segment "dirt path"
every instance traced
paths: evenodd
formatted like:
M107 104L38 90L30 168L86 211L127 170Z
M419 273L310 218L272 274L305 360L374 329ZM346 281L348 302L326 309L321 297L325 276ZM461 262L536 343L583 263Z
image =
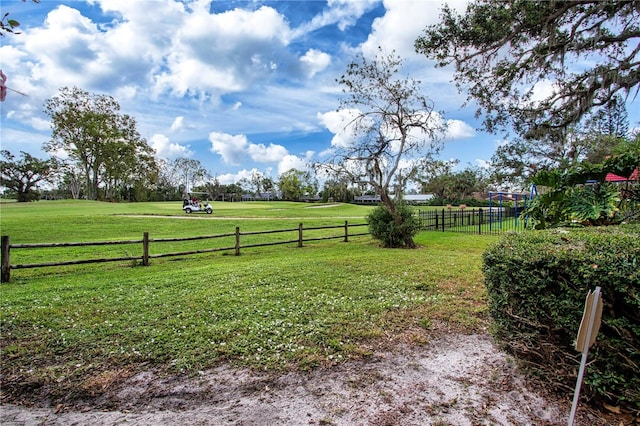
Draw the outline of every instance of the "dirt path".
M224 366L201 373L196 377L158 377L152 372L142 372L107 390L101 397L73 407L33 408L5 405L0 407L0 425L111 425L117 424L144 425L336 425L558 425L567 424L572 395L560 399L546 395L518 373L508 356L496 349L489 336L482 334L470 335L451 335L436 339L426 346L398 347L391 352L379 352L364 360L350 362L328 369L320 369L310 372L266 373L262 374ZM581 407L576 425L607 425L607 421Z

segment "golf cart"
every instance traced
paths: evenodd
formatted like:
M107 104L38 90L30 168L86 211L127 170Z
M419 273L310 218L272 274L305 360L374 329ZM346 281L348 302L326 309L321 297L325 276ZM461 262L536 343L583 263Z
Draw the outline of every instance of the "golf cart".
M205 193L191 193L184 197L183 198L183 206L182 208L185 213L204 212L208 214L212 214L213 209L208 200L209 196ZM199 200L196 194L205 194L205 200Z

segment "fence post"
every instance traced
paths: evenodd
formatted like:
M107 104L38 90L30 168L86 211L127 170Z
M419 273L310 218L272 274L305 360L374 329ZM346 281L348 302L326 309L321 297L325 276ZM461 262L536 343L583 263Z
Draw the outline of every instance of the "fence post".
M479 208L479 212L478 229L478 233L481 234L482 234L482 224L483 212L482 208Z
M145 266L149 266L149 233L144 231L143 236L143 248L142 265Z
M240 254L240 228L238 225L235 230L235 256L239 256Z
M1 278L0 282L10 282L10 237L3 235L1 238Z
M298 248L303 247L303 225L304 224L300 223L298 229Z
M442 231L445 232L445 209L442 209Z
M344 236L344 242L348 242L348 221L345 220L344 231L345 229Z

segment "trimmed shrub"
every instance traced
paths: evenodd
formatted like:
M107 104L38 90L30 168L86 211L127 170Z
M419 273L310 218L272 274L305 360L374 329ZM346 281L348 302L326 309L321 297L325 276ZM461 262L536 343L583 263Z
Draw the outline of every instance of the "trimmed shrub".
M489 297L489 311L493 321L494 333L499 343L525 366L559 390L568 393L574 389L581 355L574 347L588 291L600 285L604 305L601 328L595 344L589 351L589 360L581 395L592 401L624 406L640 412L640 225L624 225L615 227L536 231L505 235L484 253L483 266Z
M412 208L404 203L395 204L396 213L401 219L401 223L397 224L394 218L384 205L380 205L371 211L367 217L369 231L374 238L382 242L384 247L407 247L406 242L415 236L419 229L419 223L413 214Z

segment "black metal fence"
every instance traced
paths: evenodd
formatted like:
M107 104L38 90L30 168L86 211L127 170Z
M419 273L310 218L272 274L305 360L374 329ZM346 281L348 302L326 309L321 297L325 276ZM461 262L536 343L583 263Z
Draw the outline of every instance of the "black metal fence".
M448 208L428 210L418 210L417 217L421 229L430 231L471 233L480 234L498 234L505 231L525 230L527 218L522 214L522 208L502 207L487 207L475 209L467 208L463 209L457 208L456 209Z

